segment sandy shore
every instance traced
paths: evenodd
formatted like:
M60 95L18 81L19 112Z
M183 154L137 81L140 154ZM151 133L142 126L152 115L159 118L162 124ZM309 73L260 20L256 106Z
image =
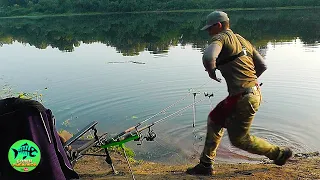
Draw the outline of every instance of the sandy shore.
M181 179L187 180L198 179L206 180L207 179L276 179L274 180L283 179L309 179L311 180L320 179L320 158L319 153L315 153L311 154L297 154L284 166L280 167L268 162L257 164L250 164L246 163L232 164L220 163L215 165L216 173L214 176L196 176L186 175L185 170L189 167L195 166L194 164L176 165L171 165L142 161L131 162L131 164L134 175L136 179L150 180ZM82 179L132 179L128 166L126 163L125 158L116 152L111 152L111 155L115 168L119 173L114 175L109 165L105 162L103 157L84 157L77 162L75 169L79 174Z

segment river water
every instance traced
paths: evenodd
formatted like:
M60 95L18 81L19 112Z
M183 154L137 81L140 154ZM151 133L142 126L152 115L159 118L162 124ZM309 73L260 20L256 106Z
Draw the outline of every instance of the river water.
M210 110L227 95L226 82L217 83L210 80L203 68L201 60L203 49L207 46L210 39L206 33L198 30L204 25L207 12L199 13L166 13L78 16L14 19L0 19L0 84L3 88L0 95L4 97L14 95L19 92L37 92L43 94L43 104L52 110L57 120L57 128L75 133L91 121L98 121L98 131L115 134L148 118L147 125L162 118L168 118L152 128L157 135L155 142L145 142L139 147L135 141L127 144L135 150L138 158L171 163L182 163L197 160L202 149L206 131L206 117ZM320 142L318 138L320 126L320 118L318 114L320 99L320 75L319 12L315 10L290 10L285 11L233 11L229 12L233 30L251 41L265 58L268 68L258 81L262 82L263 101L252 126L251 133L278 145L292 147L295 153L316 151L320 150ZM225 161L254 160L251 158L264 158L246 153L231 146L226 133L218 150L217 160ZM203 100L195 106L195 114L192 107L180 110L194 102L193 92L197 93L195 100ZM204 96L204 92L213 93L214 97L209 98ZM191 126L195 116L195 127Z

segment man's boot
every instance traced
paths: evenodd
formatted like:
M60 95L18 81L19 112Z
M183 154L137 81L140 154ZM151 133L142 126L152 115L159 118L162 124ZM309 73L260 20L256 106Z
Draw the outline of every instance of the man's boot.
M274 164L281 166L285 164L289 158L291 158L293 154L292 150L288 148L283 148L285 149L281 149L278 157L275 161L274 159Z
M192 168L187 169L186 173L192 175L199 175L210 176L215 174L215 173L213 169L213 165L211 164L202 163L200 162L199 164Z

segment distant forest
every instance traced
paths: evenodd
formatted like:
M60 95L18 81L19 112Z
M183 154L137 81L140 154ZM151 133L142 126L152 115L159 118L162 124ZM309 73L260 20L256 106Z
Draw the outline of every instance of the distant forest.
M56 48L64 52L71 52L82 44L89 44L97 42L113 47L124 56L135 56L144 51L148 51L153 54L158 54L167 53L170 47L179 45L192 45L193 48L203 50L207 45L210 40L207 33L199 30L205 23L205 18L208 12L186 13L182 13L152 13L124 14L77 16L47 17L21 18L4 18L0 20L0 46L17 42L30 45L40 49L45 49L48 47ZM288 10L274 11L270 10L264 11L227 11L230 16L231 26L233 31L240 34L251 42L258 48L265 48L269 42L289 42L298 38L305 44L311 46L318 43L320 39L320 21L319 23L320 12L316 9L311 10Z
M320 6L320 0L0 0L0 16L36 15L51 14L81 13L95 13L128 12L155 11L187 10L194 9L211 9L234 8L248 8L285 7L300 6L305 7Z

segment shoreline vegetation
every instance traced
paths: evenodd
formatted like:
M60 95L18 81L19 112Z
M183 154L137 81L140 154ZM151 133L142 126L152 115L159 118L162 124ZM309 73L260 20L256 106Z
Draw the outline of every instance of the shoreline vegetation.
M39 15L51 15L74 14L95 14L100 13L104 14L109 13L135 13L158 12L188 12L211 11L216 9L228 11L241 10L252 10L275 9L300 9L311 8L320 6L320 1L316 0L303 0L305 1L297 0L249 0L204 0L79 0L75 1L71 0L0 0L0 17Z
M127 14L134 14L155 13L180 13L205 12L209 12L214 10L229 11L264 11L285 10L293 10L314 9L320 9L320 6L287 6L285 7L274 7L254 8L227 8L207 9L197 9L177 10L161 10L147 11L115 12L95 12L75 13L66 13L50 14L36 13L32 13L25 15L21 15L1 16L0 14L0 19L31 18L35 18L56 17L78 16L102 15L106 15Z
M140 12L131 12L131 14L126 14L122 13L106 15L102 13L73 14L21 16L9 17L0 19L0 47L2 44L25 43L39 49L45 49L48 47L56 48L63 52L72 52L82 44L89 44L97 42L108 46L115 47L117 52L125 56L134 56L138 55L142 52L147 51L153 54L167 54L170 47L181 45L181 46L190 45L194 48L202 51L206 46L209 40L207 34L200 30L205 22L205 18L208 12L193 10L176 13L166 13L167 11L153 11L152 13ZM318 18L320 14L319 6L306 9L286 10L273 10L245 9L241 10L233 9L229 10L231 25L231 29L245 37L257 47L262 50L266 48L268 43L287 42L294 41L297 39L303 43L309 45L317 44L319 37L318 29L320 28ZM277 23L277 28L273 27Z

